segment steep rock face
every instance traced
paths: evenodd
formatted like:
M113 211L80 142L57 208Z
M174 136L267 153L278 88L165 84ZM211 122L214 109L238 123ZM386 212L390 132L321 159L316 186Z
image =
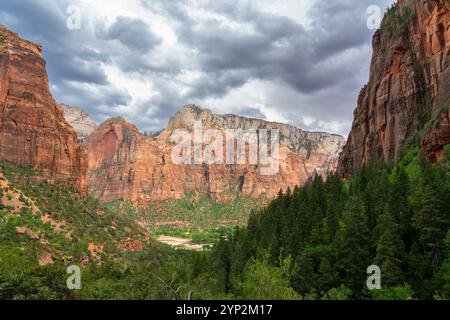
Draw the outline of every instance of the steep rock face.
M205 109L190 105L182 108L170 121L168 127L155 137L149 137L140 133L138 129L121 118L110 119L98 127L87 139L86 146L88 150L89 164L88 178L91 194L107 201L120 198L143 203L171 198L178 199L189 193L205 194L219 201L225 201L241 195L256 197L263 196L269 198L274 197L280 189L302 185L316 173L325 175L335 170L339 153L345 141L339 136L316 132L306 132L291 126L231 115L216 115ZM280 162L278 174L272 175L261 175L261 164L249 164L248 157L244 164L226 164L225 155L223 164L199 163L179 164L172 162L172 154L175 144L171 139L176 129L186 130L193 139L193 128L196 121L202 121L203 129L216 129L223 134L224 139L220 142L225 153L226 147L225 130L270 129L278 129L280 133ZM246 144L247 153L250 145ZM202 149L209 143L205 142ZM237 141L234 147L236 152ZM194 153L193 147L190 154Z
M97 128L97 124L95 122L85 111L78 107L70 106L62 104L64 111L64 117L67 122L74 128L77 134L79 143L83 143L90 134Z
M399 0L397 4L386 16L382 23L381 29L373 35L373 53L368 84L362 89L354 115L352 129L339 161L338 170L339 174L345 177L365 163L376 161L383 161L394 164L400 158L407 140L417 134L431 114L444 109L450 104L450 3L446 0ZM421 145L431 159L438 160L445 144L450 142L447 113L439 116L440 124L435 124Z
M446 112L442 112L438 115L438 119L433 123L431 128L426 134L422 142L422 149L431 161L435 162L439 162L444 156L444 147L450 143L450 104Z
M137 200L142 187L152 183L149 169L156 165L157 158L160 153L151 139L141 134L135 126L126 122L123 118L112 118L100 125L88 138L85 143L87 149L89 166L88 175L89 188L90 194L108 201L118 199Z
M86 191L85 177L87 165L83 150L77 146L77 135L71 126L64 120L62 108L54 101L49 90L45 62L42 55L40 46L20 38L0 24L0 158L9 160L17 163L31 165L56 178L63 178L82 192Z

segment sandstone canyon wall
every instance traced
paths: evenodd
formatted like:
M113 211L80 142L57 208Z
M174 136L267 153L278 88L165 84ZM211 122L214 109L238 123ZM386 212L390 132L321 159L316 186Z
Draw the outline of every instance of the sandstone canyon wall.
M316 173L325 175L336 169L339 152L345 142L342 137L320 132L309 132L287 125L240 117L235 115L216 115L205 109L190 105L184 107L172 117L167 128L156 136L151 137L141 134L138 129L121 118L113 118L100 125L88 138L85 145L88 151L89 164L88 177L91 194L106 201L121 199L144 203L171 198L178 199L189 193L205 194L218 201L225 201L241 195L255 197L274 198L280 189L302 185ZM262 175L258 164L180 164L172 163L172 151L175 144L170 140L175 129L186 129L191 133L195 122L201 120L204 129L213 128L223 132L227 129L278 129L280 133L280 161L279 172L274 175Z
M316 174L325 176L336 169L338 156L345 141L342 137L320 132L309 132L287 125L231 115L216 115L205 109L190 105L183 108L171 118L168 127L156 136L145 136L133 125L120 118L112 118L97 128L95 122L80 108L58 105L50 93L45 65L40 46L20 38L0 24L0 158L35 167L54 179L64 179L85 194L89 186L89 193L105 201L121 199L145 203L172 198L179 199L190 193L209 196L219 202L242 196L273 198L282 189L302 185ZM249 163L248 158L246 164L177 164L172 162L172 152L175 146L171 138L174 130L185 129L191 134L195 120L203 123L205 129L216 129L223 133L227 130L278 129L280 134L279 152L280 156L279 171L274 175L261 175L262 165ZM247 153L250 146L247 142Z
M17 163L29 165L39 169L55 178L63 178L84 193L86 189L85 178L87 166L85 155L81 147L77 147L77 135L71 126L64 120L62 108L54 100L49 90L45 61L42 55L40 46L19 38L19 36L0 25L0 159L6 159Z
M354 115L352 129L339 161L338 171L341 176L348 176L366 162L383 161L394 164L401 156L407 141L415 137L426 121L433 117L437 119L420 143L427 156L434 161L439 161L443 154L443 147L450 143L449 119L450 115L450 0L399 0L397 4L385 17L380 28L373 36L373 53L368 84L362 89Z

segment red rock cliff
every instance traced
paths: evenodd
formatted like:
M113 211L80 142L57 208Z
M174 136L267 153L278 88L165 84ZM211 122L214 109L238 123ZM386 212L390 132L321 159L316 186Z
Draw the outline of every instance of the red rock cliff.
M54 100L49 90L45 61L42 55L40 46L20 38L0 24L0 159L6 159L17 163L31 165L56 178L64 178L72 185L84 193L86 192L85 176L87 167L86 160L83 150L77 146L77 136L74 130L64 119L62 109Z
M215 115L208 110L193 106L185 106L170 121L168 127L155 137L149 137L140 133L138 129L121 118L110 119L98 127L87 139L86 146L88 150L89 164L88 178L91 194L106 201L114 200L119 198L143 203L171 198L178 199L191 192L206 195L219 201L225 201L241 195L256 197L262 196L273 198L280 189L302 185L313 175L317 173L325 175L336 168L338 155L345 141L340 136L317 132L308 132L286 125L231 115ZM274 175L262 175L258 164L249 164L248 158L245 164L177 164L172 162L172 151L175 145L170 140L175 129L186 129L191 133L195 121L202 121L204 129L216 129L223 133L228 129L278 129L280 133L280 161L279 172Z
M396 6L387 13L380 28L373 36L373 53L368 84L362 89L354 115L352 129L339 161L338 171L344 178L365 163L376 161L383 161L394 164L401 157L406 141L415 136L429 118L437 114L438 120L422 141L422 147L430 159L437 161L442 155L444 146L450 143L449 124L450 90L450 0L399 0Z

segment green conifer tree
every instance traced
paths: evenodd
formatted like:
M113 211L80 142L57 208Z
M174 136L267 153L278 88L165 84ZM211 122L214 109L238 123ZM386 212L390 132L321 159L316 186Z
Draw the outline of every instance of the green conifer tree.
M390 212L386 212L383 217L382 226L381 225L382 235L378 242L376 250L376 256L373 264L380 266L382 278L382 285L390 287L403 284L405 279L402 267L405 254L404 244L399 232L399 228Z

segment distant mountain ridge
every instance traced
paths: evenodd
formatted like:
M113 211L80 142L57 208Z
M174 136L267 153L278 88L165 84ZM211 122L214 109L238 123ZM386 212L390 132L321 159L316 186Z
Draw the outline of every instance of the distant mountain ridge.
M88 138L85 143L89 160L88 178L91 194L105 201L122 199L144 203L172 198L179 199L189 193L203 194L219 201L226 201L241 195L257 198L261 196L272 199L280 190L302 185L316 174L325 176L336 169L339 154L345 141L343 137L321 132L308 132L289 125L231 115L217 115L206 109L191 104L180 109L170 120L167 128L154 137L149 137L139 132L138 128L121 118L109 119L99 126ZM260 166L252 164L176 164L172 162L171 155L174 146L171 137L174 130L183 129L192 132L195 121L201 121L204 129L218 129L221 133L228 129L278 129L280 133L280 152L281 160L278 174L266 176L259 174Z

